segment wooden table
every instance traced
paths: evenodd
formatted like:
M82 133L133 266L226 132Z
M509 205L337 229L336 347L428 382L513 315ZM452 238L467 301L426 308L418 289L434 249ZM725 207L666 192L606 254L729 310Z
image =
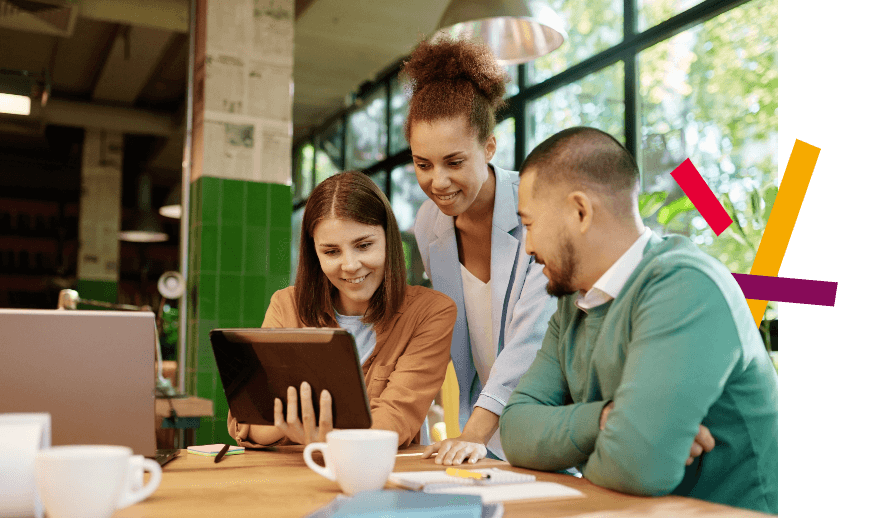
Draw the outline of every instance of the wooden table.
M305 465L302 454L303 446L286 446L273 451L248 450L243 454L228 456L215 465L212 458L183 453L164 467L162 481L156 492L143 502L116 512L113 518L143 518L172 516L181 518L227 516L233 517L256 516L263 518L304 516L327 504L341 493L336 484L316 474ZM560 517L597 517L666 516L707 518L720 517L759 518L767 515L688 498L672 496L652 498L631 496L600 488L583 479L565 475L512 468L505 462L483 459L475 467L497 467L537 475L538 480L556 482L578 489L585 494L584 498L504 503L504 518L529 517L553 518ZM394 471L411 471L443 469L432 460L419 459L423 446L415 446L399 452Z

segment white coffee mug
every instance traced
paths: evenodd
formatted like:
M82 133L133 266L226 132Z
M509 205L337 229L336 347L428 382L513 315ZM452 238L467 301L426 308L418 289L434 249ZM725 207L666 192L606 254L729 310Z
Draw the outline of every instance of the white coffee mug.
M0 413L0 518L9 518L25 516L44 517L44 509L38 494L35 478L35 457L38 451L50 447L51 431L51 418L49 413Z
M133 455L131 448L119 446L80 445L52 447L38 452L35 462L37 486L47 513L53 518L109 518L115 510L142 501L155 491L161 480L161 468L156 461ZM143 486L143 475L145 470L151 473L149 483Z
M394 467L397 452L398 436L396 432L384 430L354 430L334 430L327 434L326 443L317 442L307 445L303 453L305 461L309 468L328 479L336 482L345 494L351 495L363 491L382 489ZM326 467L321 467L312 458L315 450L322 452Z

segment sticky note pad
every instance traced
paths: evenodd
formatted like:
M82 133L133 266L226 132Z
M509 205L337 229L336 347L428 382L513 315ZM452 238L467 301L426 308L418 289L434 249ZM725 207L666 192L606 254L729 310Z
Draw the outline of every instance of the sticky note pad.
M223 444L210 444L212 445L191 446L187 448L188 453L205 456L216 456L225 445ZM230 446L225 455L231 455L244 453L245 448L238 446Z

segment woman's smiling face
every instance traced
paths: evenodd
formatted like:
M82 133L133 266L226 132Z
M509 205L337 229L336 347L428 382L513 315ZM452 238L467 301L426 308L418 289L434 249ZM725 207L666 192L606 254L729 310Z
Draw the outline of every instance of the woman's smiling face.
M412 122L410 142L418 183L422 189L444 214L455 217L462 214L470 208L487 179L489 174L487 165L494 155L496 143L494 136L490 136L484 145L480 143L474 129L470 127L466 117L462 116L451 119L441 119L430 122L422 121Z
M369 301L384 280L386 252L386 241L385 231L382 226L367 225L353 221L334 218L329 218L319 222L315 228L313 237L316 251L322 270L334 287L338 289L337 311L344 315L364 315L369 305Z

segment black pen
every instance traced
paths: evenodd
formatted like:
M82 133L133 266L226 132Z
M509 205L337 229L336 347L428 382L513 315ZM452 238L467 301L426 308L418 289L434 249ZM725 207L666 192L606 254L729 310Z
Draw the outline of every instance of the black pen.
M225 455L229 449L230 445L229 444L225 444L218 454L215 456L214 463L218 463Z

